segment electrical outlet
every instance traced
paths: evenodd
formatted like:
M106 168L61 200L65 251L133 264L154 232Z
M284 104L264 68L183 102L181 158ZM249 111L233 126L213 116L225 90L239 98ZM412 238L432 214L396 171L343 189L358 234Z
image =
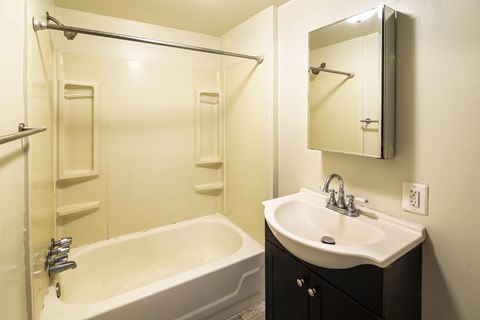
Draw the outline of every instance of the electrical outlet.
M420 194L417 190L411 189L408 190L409 202L409 206L416 208L419 208L420 204Z
M428 186L421 184L409 182L403 182L402 208L407 211L423 215L427 215L428 211Z

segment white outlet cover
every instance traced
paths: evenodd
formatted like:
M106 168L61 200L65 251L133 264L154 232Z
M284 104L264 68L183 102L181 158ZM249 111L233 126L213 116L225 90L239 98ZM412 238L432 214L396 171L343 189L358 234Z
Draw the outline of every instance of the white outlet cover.
M428 186L426 185L411 182L403 181L402 204L402 208L406 211L418 214L427 215L428 213ZM410 205L409 200L409 195L411 190L414 190L419 193L419 208Z

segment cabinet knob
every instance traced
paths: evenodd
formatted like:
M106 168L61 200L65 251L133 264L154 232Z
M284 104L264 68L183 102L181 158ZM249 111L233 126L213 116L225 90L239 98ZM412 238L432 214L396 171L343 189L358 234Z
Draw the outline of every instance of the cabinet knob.
M308 294L312 297L314 297L316 293L316 289L314 288L309 288L308 290Z
M296 282L298 286L299 287L303 287L304 283L305 283L304 279L300 278L299 277L296 281Z

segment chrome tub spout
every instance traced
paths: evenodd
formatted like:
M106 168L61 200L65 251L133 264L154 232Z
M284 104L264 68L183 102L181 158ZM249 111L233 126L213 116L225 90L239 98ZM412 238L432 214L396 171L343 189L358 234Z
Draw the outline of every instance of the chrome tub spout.
M56 264L55 264L49 267L48 271L49 277L55 276L54 275L70 269L73 269L77 267L76 262L72 261L66 261Z

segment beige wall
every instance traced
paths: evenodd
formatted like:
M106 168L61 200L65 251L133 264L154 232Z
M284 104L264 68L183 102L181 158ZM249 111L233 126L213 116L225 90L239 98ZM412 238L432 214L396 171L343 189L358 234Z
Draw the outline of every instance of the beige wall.
M27 319L27 302L25 270L25 252L23 232L25 225L26 211L25 204L25 172L26 146L20 139L0 146L0 267L0 308L2 316L11 319ZM24 121L24 105L25 101L23 88L24 56L24 44L23 40L24 26L24 15L25 5L23 1L9 0L0 2L0 36L3 43L8 43L8 50L2 49L0 64L0 95L2 99L0 105L0 135L9 134L15 132L19 123Z
M46 290L48 279L43 269L43 258L53 233L53 220L51 215L53 203L51 144L52 133L51 118L52 92L51 88L53 71L51 55L51 44L47 32L41 37L36 37L30 25L31 15L44 15L45 10L52 10L51 1L33 1L3 1L0 8L1 22L0 30L3 41L9 45L8 50L2 50L0 90L3 102L0 106L0 127L3 134L15 132L18 123L24 122L31 126L46 126L49 130L28 139L17 140L0 146L0 187L2 196L0 203L0 238L1 242L0 283L0 307L3 317L14 319L38 318Z
M336 1L292 0L279 8L279 187L281 195L296 192L302 186L318 190L330 173L336 172L343 176L347 191L370 200L371 207L398 217L426 225L428 237L424 245L423 274L423 320L480 320L480 307L477 300L480 295L480 260L479 251L480 203L480 154L478 120L480 116L480 79L479 2L475 0L410 1L386 1L387 5L401 12L397 26L397 66L396 155L393 160L378 160L307 150L307 141L308 31L379 5L377 1ZM401 207L402 182L406 180L427 184L430 189L429 214L425 217L404 212Z
M27 115L29 124L33 126L41 126L46 127L47 131L29 138L31 145L29 151L28 189L29 213L29 254L30 258L28 268L31 277L32 319L39 319L44 297L50 280L44 270L44 258L47 252L50 241L54 236L54 222L52 214L54 202L53 195L53 136L54 132L53 127L54 79L54 51L50 32L34 32L31 26L31 17L43 18L46 11L55 14L53 0L27 0L26 34L27 54L26 60L27 72L26 90L27 94Z
M276 7L271 6L228 32L222 36L222 50L244 53L254 55L264 55L265 61L259 65L254 61L229 58L223 58L226 109L225 116L226 164L226 186L225 215L262 244L264 240L264 223L262 201L272 197L273 191L273 156L274 152L273 119L275 111L274 86L275 74L274 67L276 62L275 47Z

